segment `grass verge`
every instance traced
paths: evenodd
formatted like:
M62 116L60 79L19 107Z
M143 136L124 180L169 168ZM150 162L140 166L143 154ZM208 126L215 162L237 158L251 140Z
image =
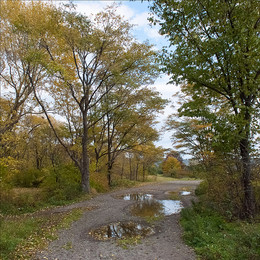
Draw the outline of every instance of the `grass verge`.
M83 214L83 209L74 209L69 212L65 213L56 214L40 217L41 216L28 215L9 217L2 217L1 220L0 244L0 259L4 260L11 259L32 259L36 252L42 249L47 245L49 241L56 239L56 233L59 228L68 228L72 222L78 219Z
M199 259L212 260L219 259L228 260L232 259L241 260L254 260L260 259L260 223L234 222L226 222L223 217L222 217L215 212L205 208L198 204L197 204L192 208L184 209L181 213L181 224L184 229L184 239L188 245L194 248L199 258Z

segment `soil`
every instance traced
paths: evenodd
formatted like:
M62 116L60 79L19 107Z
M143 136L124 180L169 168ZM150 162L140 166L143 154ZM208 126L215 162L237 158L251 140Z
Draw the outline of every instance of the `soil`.
M129 260L188 260L197 259L194 251L185 244L182 239L182 230L179 224L180 214L175 214L163 217L149 225L142 217L133 216L130 211L131 206L137 202L129 200L123 200L122 195L138 193L147 194L152 194L154 198L161 200L169 198L170 192L178 192L182 190L187 190L191 191L191 195L180 196L183 206L187 207L191 205L193 200L195 200L194 191L200 181L169 181L171 182L156 183L128 189L120 190L96 196L92 199L58 209L56 213L69 210L73 208L86 208L81 218L77 221L73 223L69 229L60 230L58 239L51 242L46 250L37 254L36 260L65 260L69 259L74 260L94 260L98 259ZM113 223L121 222L129 222L129 221L152 226L155 232L151 235L141 239L140 244L128 245L126 249L119 245L116 239L112 239L101 241L96 240L90 235L90 231L96 228Z

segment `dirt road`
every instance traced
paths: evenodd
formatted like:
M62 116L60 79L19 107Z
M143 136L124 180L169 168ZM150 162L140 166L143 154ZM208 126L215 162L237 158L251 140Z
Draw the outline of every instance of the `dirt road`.
M194 190L200 181L172 181L170 182L151 184L140 187L131 188L100 195L90 200L71 205L70 208L81 207L95 207L93 210L84 212L83 216L68 229L59 231L59 238L51 243L46 251L41 252L37 255L37 259L64 260L83 260L110 259L125 260L181 260L196 259L195 253L183 243L181 236L182 232L179 223L179 214L167 215L151 224L146 222L144 218L132 215L131 210L137 202L133 200L125 200L122 196L128 194L150 194L157 200L163 200L168 199L171 192L178 192L182 190L187 190L191 191L191 195L180 196L183 207L189 206L194 198ZM126 245L127 249L118 245L118 240L113 238L102 241L97 240L90 235L91 231L102 226L114 223L129 223L129 221L152 230L151 234L141 239L140 243L132 245Z

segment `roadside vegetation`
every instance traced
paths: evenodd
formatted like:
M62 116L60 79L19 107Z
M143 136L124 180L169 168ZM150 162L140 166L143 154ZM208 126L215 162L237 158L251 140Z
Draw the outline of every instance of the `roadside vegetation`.
M6 218L1 217L0 252L0 259L6 260L11 259L33 259L38 250L45 248L49 242L57 238L57 233L58 229L63 228L68 228L72 222L78 219L82 214L84 210L82 209L75 209L68 212L56 214L48 214L43 216L30 214L18 216L10 216Z
M251 221L231 220L226 218L217 211L205 205L205 204L201 202L196 204L191 208L183 209L181 213L181 224L184 230L183 239L189 246L193 247L199 259L215 260L220 259L227 260L231 259L244 260L246 259L255 260L260 258L260 250L259 246L260 242L260 222L258 217Z

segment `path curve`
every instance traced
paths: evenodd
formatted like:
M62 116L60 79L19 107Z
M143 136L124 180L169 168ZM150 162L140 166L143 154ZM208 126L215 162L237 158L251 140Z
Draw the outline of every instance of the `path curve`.
M118 196L131 193L147 193L151 194L157 199L166 199L168 192L181 190L187 188L192 191L191 195L181 197L184 207L190 206L193 199L195 200L194 191L200 181L169 181L171 182L155 183L138 187L121 190L99 195L92 199L71 205L60 209L62 211L79 207L94 208L90 211L85 211L80 219L72 224L70 229L60 230L58 239L50 243L48 248L44 251L38 253L36 259L39 260L97 260L103 259L122 260L195 260L196 256L193 250L184 244L181 238L182 232L179 222L179 214L167 216L160 221L154 223L155 234L143 239L140 244L129 246L127 250L119 246L115 240L101 241L96 241L89 235L89 231L94 228L115 222L135 221L140 222L145 222L141 218L133 216L129 213L129 208L135 201L125 201Z

